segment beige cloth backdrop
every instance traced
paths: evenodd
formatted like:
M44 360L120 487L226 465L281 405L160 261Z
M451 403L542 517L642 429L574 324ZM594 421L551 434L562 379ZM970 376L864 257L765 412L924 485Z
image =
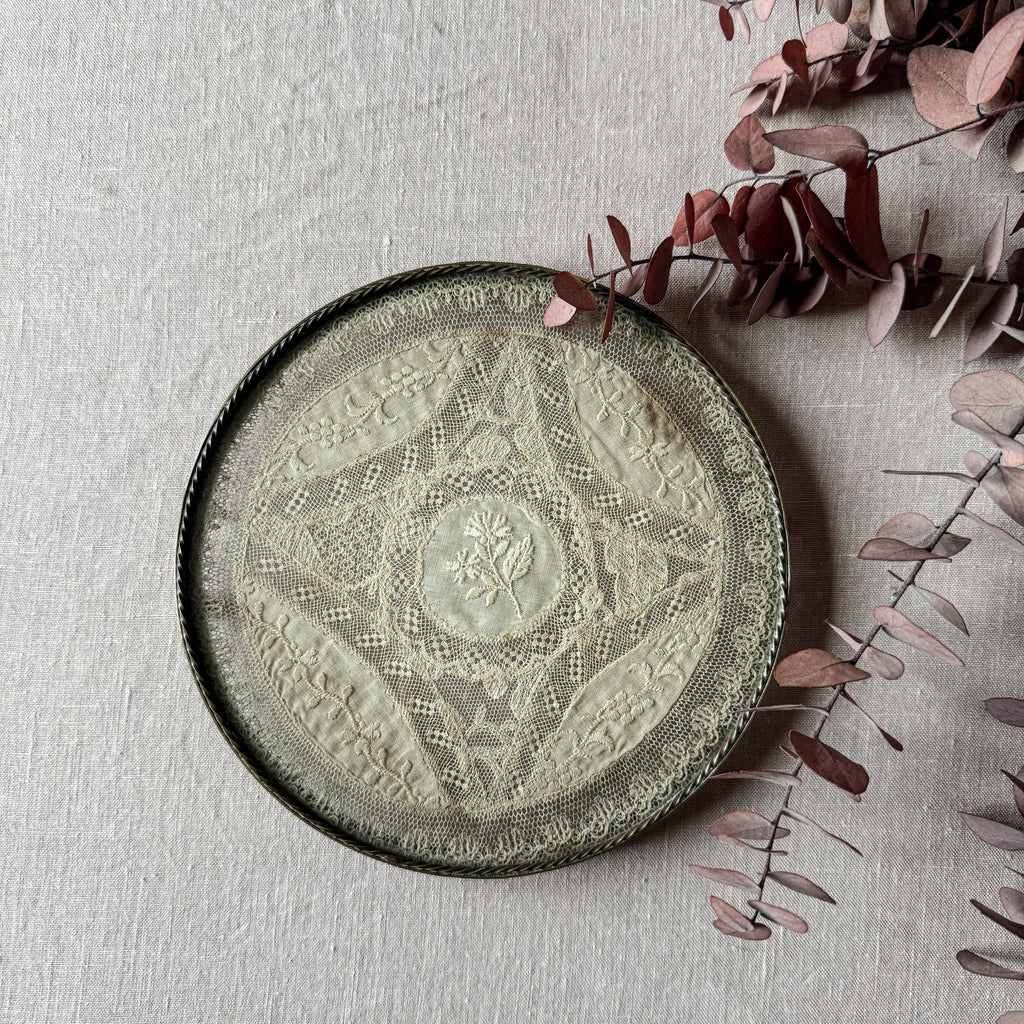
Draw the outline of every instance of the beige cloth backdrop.
M963 832L954 808L1011 810L995 767L1022 761L1021 736L984 718L982 697L1020 689L1022 567L982 537L958 564L926 573L953 593L973 628L964 672L913 655L900 683L864 687L865 702L907 745L897 757L844 712L833 734L873 772L864 804L806 785L799 805L839 826L865 849L863 862L812 836L794 838L792 864L836 893L838 909L799 899L813 930L754 947L725 940L710 928L709 886L686 871L687 862L756 865L702 833L712 817L744 804L770 810L779 793L716 783L660 827L612 853L571 869L515 881L454 881L401 872L343 850L290 816L243 771L201 705L181 651L173 602L172 553L181 492L207 426L238 377L274 338L311 309L352 287L418 264L493 258L583 268L584 237L615 212L648 244L670 227L685 192L729 180L720 142L736 117L726 92L793 30L784 5L749 45L722 41L713 8L691 0L645 6L528 0L354 5L333 0L53 3L13 0L2 20L0 202L2 225L2 604L0 1019L21 1022L456 1021L969 1022L1024 1006L1024 991L961 974L952 957L963 944L988 952L1013 944L965 904L1009 882L1000 857ZM883 466L950 465L971 442L949 423L945 391L959 372L960 317L940 342L927 340L930 317L907 317L877 353L867 348L855 293L806 319L747 328L718 292L684 329L747 404L777 465L792 530L795 593L786 646L827 642L823 613L860 632L888 593L884 572L851 556L884 517L910 508L941 516L958 492L945 483L879 476ZM956 270L973 261L1002 196L1019 188L994 143L978 167L938 142L883 165L895 249L912 247L921 210L932 207L932 242ZM916 131L904 93L878 89L833 115L828 98L814 116L854 119L878 145ZM733 766L774 765L782 718L750 733ZM680 326L698 280L683 270L668 315Z

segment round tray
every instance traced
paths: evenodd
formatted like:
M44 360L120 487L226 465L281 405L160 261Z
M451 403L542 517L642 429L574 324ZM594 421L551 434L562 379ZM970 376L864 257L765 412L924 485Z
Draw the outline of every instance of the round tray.
M459 264L401 274L337 299L298 324L255 364L228 399L202 446L184 500L177 549L178 608L187 653L204 698L231 747L262 783L303 820L354 849L408 868L458 875L502 876L555 868L601 852L634 834L679 804L709 776L739 736L769 677L780 640L787 588L786 537L775 480L752 425L716 373L657 317L621 299L610 338L600 346L597 315L578 315L568 326L547 331L540 322L552 294L552 271L505 264Z

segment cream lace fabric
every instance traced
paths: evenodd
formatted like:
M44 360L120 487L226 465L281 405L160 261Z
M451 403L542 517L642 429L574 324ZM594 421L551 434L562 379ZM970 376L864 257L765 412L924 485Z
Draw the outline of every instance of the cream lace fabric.
M770 474L744 417L699 360L653 320L623 307L608 344L598 348L592 323L547 332L539 322L551 288L546 278L508 269L487 269L404 284L353 305L283 354L236 411L216 444L196 511L190 611L208 687L251 758L279 788L329 827L392 858L438 869L490 873L524 870L582 855L641 825L695 787L734 737L771 664L781 618L784 564L780 514Z

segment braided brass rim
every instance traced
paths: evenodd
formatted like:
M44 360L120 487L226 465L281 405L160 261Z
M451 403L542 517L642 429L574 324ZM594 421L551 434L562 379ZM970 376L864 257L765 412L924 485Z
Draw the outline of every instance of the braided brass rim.
M333 317L363 301L395 287L441 276L457 276L485 271L539 278L553 278L555 271L539 266L493 262L475 262L431 266L387 277L337 298L303 319L271 346L240 380L217 415L203 443L192 470L182 504L175 554L175 581L178 618L187 659L205 705L231 749L260 784L295 815L321 833L355 851L396 866L437 875L484 878L513 877L551 870L591 858L628 840L672 812L699 789L736 745L754 715L749 711L742 715L734 728L688 786L671 796L662 807L628 830L567 857L508 868L468 869L410 860L372 846L329 823L280 786L257 761L227 719L215 691L210 684L186 597L190 589L190 563L195 525L194 517L197 498L206 483L210 458L237 409L276 362ZM778 655L789 592L789 563L787 530L776 478L762 443L746 411L717 372L662 319L629 299L617 297L617 303L625 303L634 313L666 330L702 365L737 410L750 433L763 468L769 479L774 500L780 553L779 564L780 604L771 642L771 650L752 702L754 706L761 701Z

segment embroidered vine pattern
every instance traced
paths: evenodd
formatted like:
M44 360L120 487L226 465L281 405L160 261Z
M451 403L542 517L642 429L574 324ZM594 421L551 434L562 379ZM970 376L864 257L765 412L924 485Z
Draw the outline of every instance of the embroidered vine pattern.
M458 552L455 560L446 564L446 571L460 584L471 582L476 583L465 593L465 600L472 601L482 598L487 606L493 605L501 592L509 597L520 620L523 619L522 607L515 591L515 584L529 573L533 565L534 545L532 535L528 534L512 544L513 532L504 515L483 511L470 516L464 531L466 536L475 540L473 550L463 549Z

